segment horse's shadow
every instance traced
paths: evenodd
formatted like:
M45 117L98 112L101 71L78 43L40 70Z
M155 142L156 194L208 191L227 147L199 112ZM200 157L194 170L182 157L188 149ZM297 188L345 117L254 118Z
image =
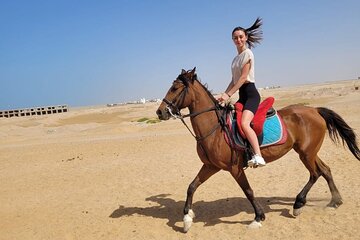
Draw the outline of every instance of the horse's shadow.
M252 215L254 212L253 208L247 198L235 197L231 198L221 199L209 202L201 201L194 202L192 209L198 214L194 220L197 222L204 222L204 226L213 226L220 223L233 224L239 223L248 225L252 221L229 221L220 219L222 218L234 216L242 212L245 212ZM182 221L183 214L184 201L176 201L168 196L171 194L162 194L158 195L152 196L145 199L149 205L156 202L156 206L142 207L126 207L121 205L108 217L113 218L120 218L126 216L131 216L135 214L168 220L167 225L177 231L182 231L182 227L176 226L177 222ZM294 218L290 213L290 209L294 202L294 198L277 197L265 198L256 198L262 206L265 213L272 212L279 212L281 217ZM274 209L270 206L277 205Z

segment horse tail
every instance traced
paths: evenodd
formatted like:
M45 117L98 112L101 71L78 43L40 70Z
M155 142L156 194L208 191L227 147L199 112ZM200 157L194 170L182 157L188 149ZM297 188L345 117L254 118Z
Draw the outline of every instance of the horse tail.
M349 149L355 157L359 160L360 160L360 151L357 144L356 135L354 131L344 120L341 116L332 110L325 108L321 107L317 108L317 109L319 113L324 119L326 121L326 125L329 132L329 135L332 141L335 143L339 142L339 135L340 137L344 146L346 141L346 143Z

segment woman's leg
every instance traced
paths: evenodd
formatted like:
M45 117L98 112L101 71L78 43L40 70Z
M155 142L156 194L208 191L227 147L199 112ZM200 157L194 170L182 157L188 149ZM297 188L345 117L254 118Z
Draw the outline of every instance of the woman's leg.
M254 115L251 111L247 110L244 110L242 116L241 122L243 130L255 153L256 154L260 156L261 156L261 153L259 145L258 139L255 132L251 127L250 124L254 117Z

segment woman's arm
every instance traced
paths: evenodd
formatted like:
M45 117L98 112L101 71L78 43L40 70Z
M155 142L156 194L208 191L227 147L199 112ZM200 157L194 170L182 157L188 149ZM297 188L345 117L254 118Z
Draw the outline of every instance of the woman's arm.
M241 73L241 75L238 81L234 84L234 81L231 81L228 86L225 92L219 95L215 96L215 98L219 100L221 102L226 102L243 84L247 81L247 77L249 73L251 65L251 61L249 60L243 67Z
M247 81L247 77L249 73L251 64L250 59L243 67L241 71L241 75L239 79L234 84L232 80L232 84L229 84L229 86L225 92L225 94L229 96L230 97Z
M234 83L232 79L228 86L225 92L225 93L229 93L227 92L231 90L229 89L231 89L234 87Z

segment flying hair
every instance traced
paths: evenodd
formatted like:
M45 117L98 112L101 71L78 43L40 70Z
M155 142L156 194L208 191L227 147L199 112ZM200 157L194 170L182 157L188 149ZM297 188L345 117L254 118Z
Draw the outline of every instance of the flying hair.
M240 30L244 32L248 39L247 38L247 43L250 49L251 48L255 47L256 44L260 44L260 43L263 39L263 33L261 29L262 23L262 19L258 17L255 21L252 26L246 29L245 29L241 27L236 27L232 32L233 35L235 33L233 32Z

